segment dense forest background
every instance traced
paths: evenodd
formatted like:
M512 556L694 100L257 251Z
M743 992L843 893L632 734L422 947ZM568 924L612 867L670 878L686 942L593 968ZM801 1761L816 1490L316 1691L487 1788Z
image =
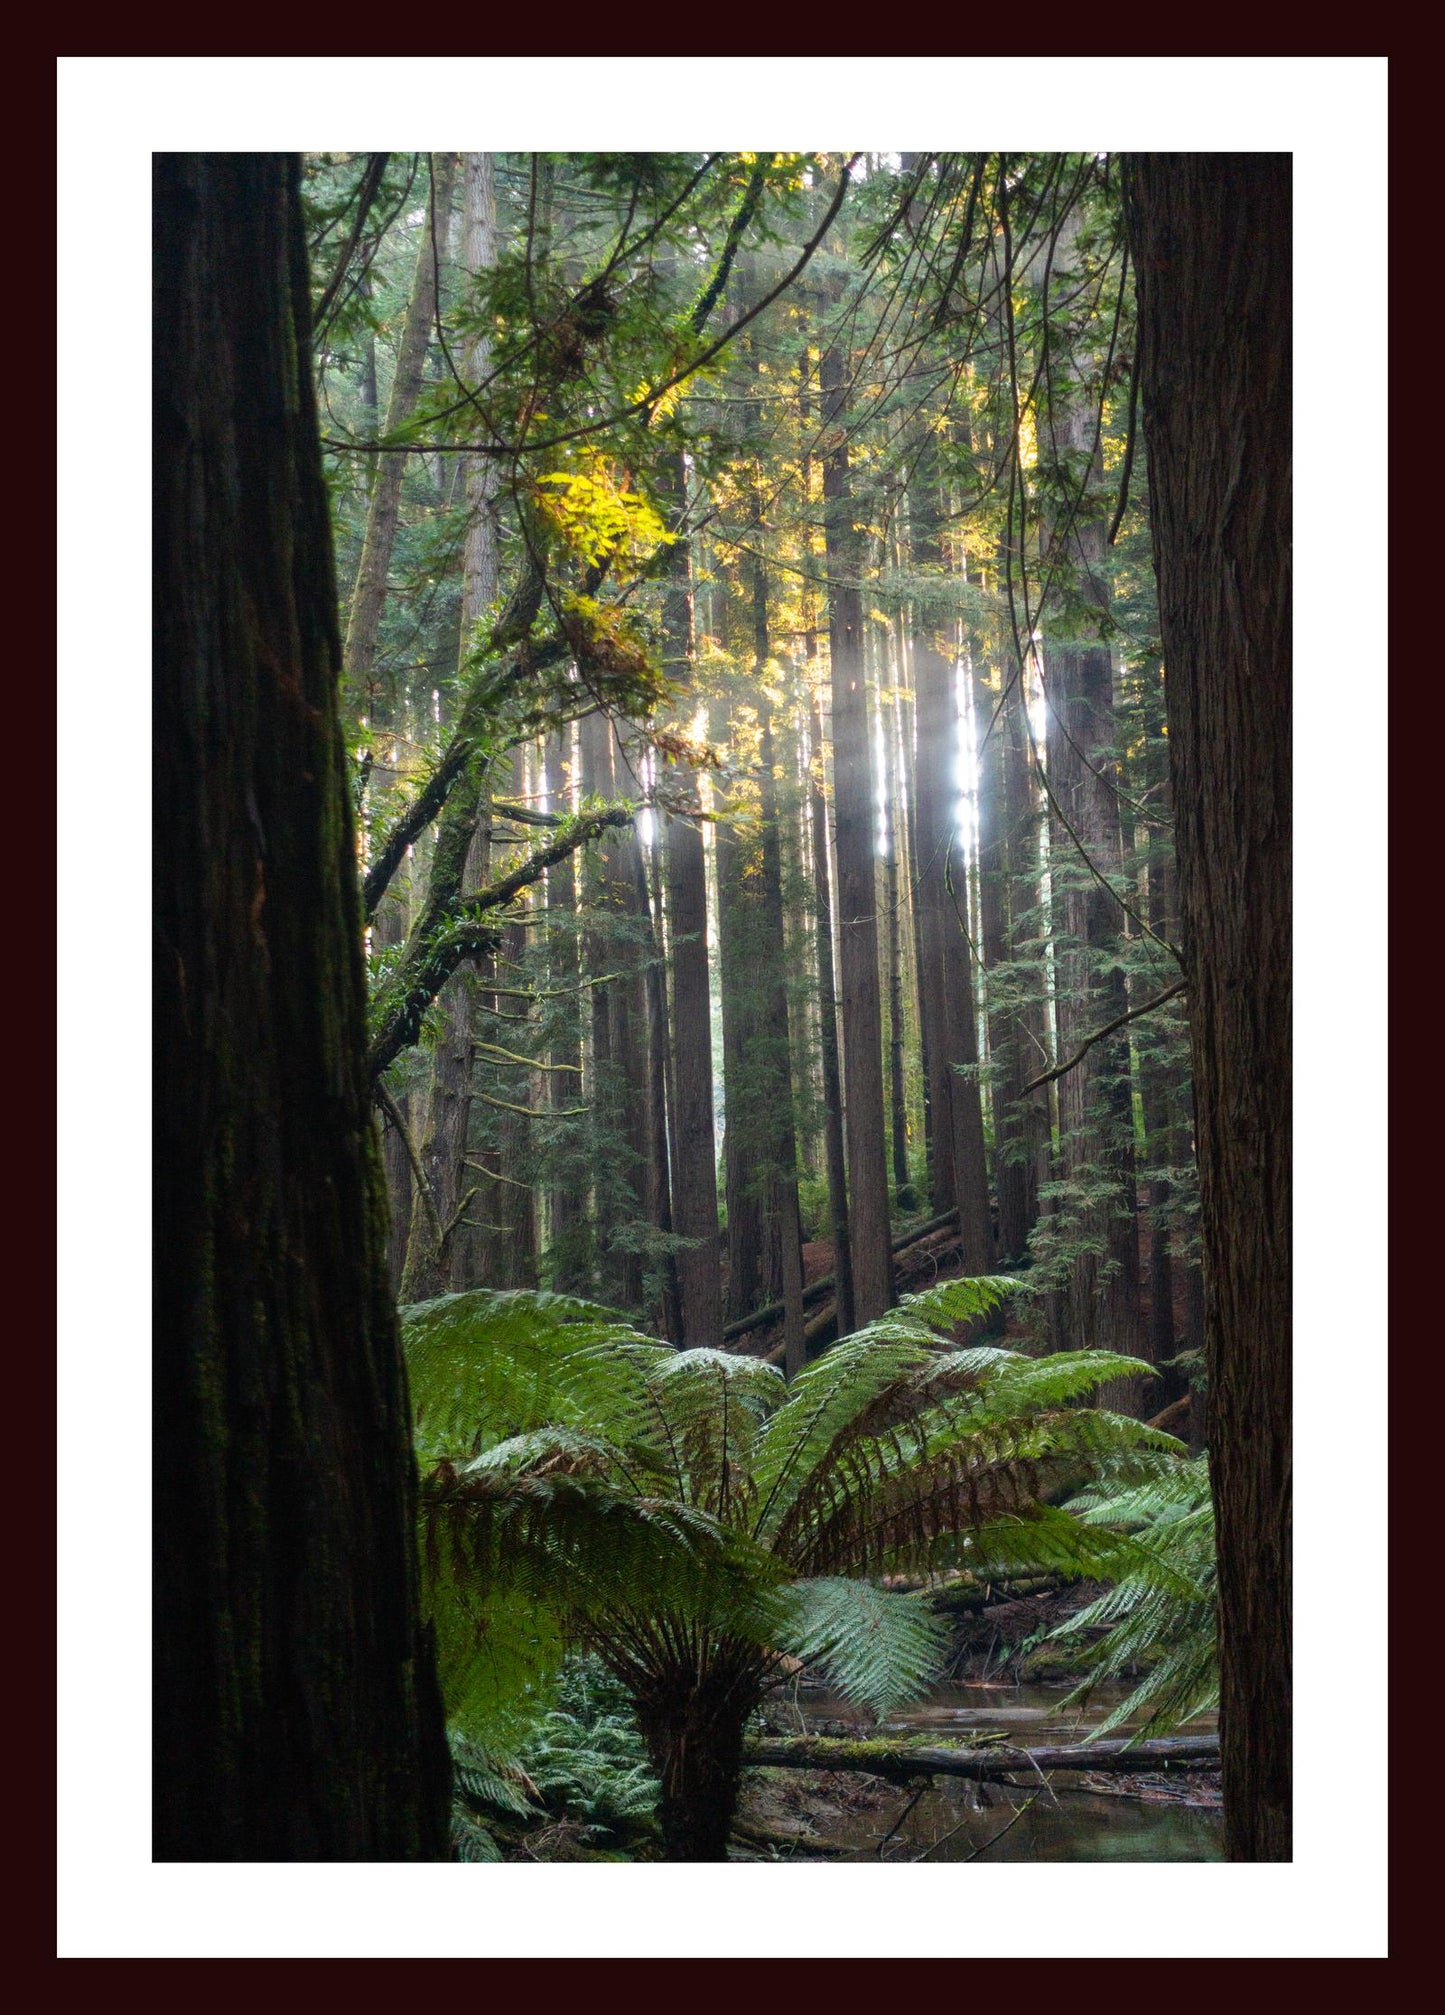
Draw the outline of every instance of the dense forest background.
M888 1305L897 1272L1027 1264L1044 1334L1159 1362L1163 1388L1123 1397L1153 1413L1184 1394L1203 1339L1187 1048L1182 1012L1162 682L1142 454L1135 453L1132 313L1116 164L1088 158L473 156L309 163L321 384L346 632L345 710L361 819L375 1020L372 1061L386 1118L394 1280L403 1302L466 1286L549 1287L597 1295L673 1341L772 1350L789 1364ZM377 246L327 298L327 266L360 230ZM542 637L507 659L506 626L540 606ZM480 949L467 928L504 902L508 917Z
M605 1299L655 1334L769 1356L790 1373L918 1284L997 1267L1029 1276L1038 1291L1013 1309L1006 1340L1036 1354L1088 1337L1163 1366L1177 1396L1200 1384L1197 1217L1158 617L1147 550L1148 470L1139 440L1132 284L1107 156L399 156L311 155L305 180L319 390L346 651L345 762L367 885L371 1092L386 1117L392 1286L406 1302L478 1283L568 1289ZM1127 1413L1159 1412L1155 1381L1109 1395ZM979 225L975 268L946 270L961 245ZM1198 1440L1202 1414L1187 1404L1169 1417Z

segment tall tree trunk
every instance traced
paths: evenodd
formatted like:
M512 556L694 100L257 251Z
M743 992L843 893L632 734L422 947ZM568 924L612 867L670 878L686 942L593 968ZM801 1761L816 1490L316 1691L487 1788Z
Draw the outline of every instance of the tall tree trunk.
M630 1172L633 1224L643 1219L657 1229L656 1174L651 1163L655 1129L650 1108L653 1084L648 1045L649 1017L646 970L651 923L640 837L635 822L624 830L605 834L602 849L616 914L627 920L615 957L621 976L610 994L613 1013L612 1051L622 1100L620 1116ZM630 1247L622 1254L625 1306L641 1313L646 1296L643 1253ZM615 788L618 796L637 799L641 788L635 766L612 723Z
M842 993L844 1114L855 1323L862 1325L882 1314L893 1300L893 1278L885 1138L875 880L874 801L864 670L862 601L858 582L859 542L853 519L846 428L848 409L843 355L830 346L821 363L822 419L830 446L823 465L828 582L840 964Z
M594 1266L598 1290L605 1298L616 1299L621 1293L610 1237L618 1215L616 1202L617 1154L611 1138L617 1103L613 1075L610 993L614 984L609 961L613 949L605 922L605 886L600 850L588 848L582 867L583 906L588 920L581 947L581 969L595 980L588 990L587 1083L591 1113L590 1159L593 1181ZM600 712L591 712L577 723L582 798L614 798L610 723Z
M905 1044L901 914L905 890L898 870L901 852L901 793L894 721L899 674L895 671L890 682L886 677L886 666L880 662L878 702L885 767L887 842L884 859L885 949L889 1029L889 1098L891 1153L896 1202L900 1211L911 1212L918 1206L911 1186L908 1155L908 1127L904 1060Z
M420 1622L406 1383L386 1271L384 1194L366 1072L362 930L347 772L336 706L341 657L330 531L310 370L310 308L297 160L265 154L156 155L154 265L155 846L154 851L154 1856L161 1861L377 1861L445 1858L450 1773L429 1642Z
M921 1088L925 1073L922 1057L919 997L919 966L914 892L916 876L911 668L908 650L906 615L900 607L894 622L894 647L898 681L893 714L894 768L899 804L893 828L893 842L898 863L900 898L900 952L905 1038L905 1100L909 1095L907 1039L910 1035L918 1076L911 1082ZM921 1200L913 1175L920 1142L926 1167L927 1154L926 1124L921 1095L917 1103L918 1128L915 1134L909 1113L910 1134L916 1145L910 1157L910 1208L919 1208ZM893 559L901 573L905 563L901 532L895 543Z
M1180 1370L1168 1364L1181 1347L1175 1320L1175 1269L1170 1245L1175 1196L1169 1168L1178 1134L1175 1111L1182 1086L1175 1082L1167 1060L1148 1046L1157 1029L1140 1024L1141 1040L1138 1071L1147 1160L1150 1166L1148 1252L1150 1298L1148 1359L1162 1370L1150 1401L1161 1408L1185 1396L1189 1383ZM1155 826L1148 829L1144 852L1147 881L1139 905L1152 930L1167 941L1173 927L1169 897L1172 863L1167 837Z
M668 816L660 823L659 844L665 844L670 938L673 1097L670 1110L674 1232L688 1243L678 1249L676 1267L680 1308L680 1340L689 1347L721 1347L722 1309L713 1093L712 1034L707 935L706 864L701 826L691 818ZM690 686L694 669L695 650L690 541L679 539L670 550L663 613L669 676ZM686 468L680 451L669 464L670 500L679 517L686 505ZM676 786L691 799L697 792L697 776L689 764L678 763Z
M803 1284L795 1119L788 1015L787 958L775 768L775 750L770 711L763 711L761 733L762 896L768 948L766 1011L767 1027L776 1055L770 1101L773 1134L770 1144L771 1175L768 1196L772 1235L778 1248L778 1276L784 1310L784 1372L790 1380L804 1368Z
M992 1237L978 1064L972 951L966 926L968 910L965 864L956 829L960 743L956 674L952 657L936 622L919 618L913 640L917 725L916 758L917 908L922 976L920 1003L927 1062L933 1155L931 1186L935 1211L959 1210L964 1272L985 1273L992 1263ZM944 560L939 532L936 458L931 448L920 456L912 519L914 568L942 573Z
M581 1102L583 995L580 991L577 855L570 854L547 872L547 984L553 996L548 1005L548 1023L554 1033L547 1060L556 1067L548 1074L549 1102L557 1116ZM583 1293L589 1285L585 1202L588 1170L575 1121L555 1117L550 1156L554 1172L547 1198L548 1236L552 1284L557 1292ZM570 811L574 805L568 777L571 727L548 735L544 748L544 788L549 809Z
M776 1266L767 1269L784 1307L784 1370L790 1380L803 1370L805 1360L801 1240L787 979L787 959L775 753L771 706L765 682L771 647L767 570L758 543L751 562L756 701L759 712L760 907L761 913L762 1058L770 1066L760 1090L766 1133L767 1182L765 1192L767 1242L776 1252ZM759 543L763 535L761 487L757 484L752 497L753 533Z
M483 1233L474 1240L464 1236L461 1220L479 1186L466 1167L471 1126L475 1025L480 989L493 962L489 955L477 973L459 971L441 991L437 1005L443 1027L434 1053L432 1092L420 1158L432 1191L432 1209L416 1198L402 1292L404 1301L425 1299L466 1283L471 1266L490 1285L511 1266L511 1246L505 1234ZM467 525L462 586L460 656L465 663L474 624L481 620L497 593L499 581L495 522L496 470L490 456L468 457L466 479ZM479 775L452 791L438 827L428 902L435 899L439 870L461 856L457 893L475 889L491 870L491 846L486 794ZM464 267L471 275L496 264L495 166L490 154L465 156ZM491 347L480 335L468 349L463 365L474 380L484 375ZM493 1196L486 1194L481 1205L490 1222ZM488 1192L498 1185L482 1178Z
M814 690L811 711L812 777L810 793L817 935L817 977L821 1034L821 1067L825 1112L825 1152L839 1335L847 1335L857 1326L853 1290L838 1032L824 742L819 701Z
M1051 860L1058 926L1058 1037L1061 1061L1075 1053L1087 1037L1128 1012L1127 987L1116 953L1125 918L1119 900L1100 879L1119 885L1123 870L1112 659L1106 644L1072 640L1049 647L1046 668L1048 775L1054 813ZM1143 1356L1147 1343L1140 1320L1138 1236L1130 1041L1127 1027L1093 1046L1058 1082L1061 1171L1076 1190L1066 1320L1071 1348L1103 1348ZM1107 527L1085 502L1070 530L1060 535L1067 558L1079 572L1081 602L1106 614L1106 595L1099 578ZM1094 442L1094 413L1075 399L1057 421L1060 446L1086 467ZM1137 1389L1108 1403L1145 1404Z
M662 839L659 823L654 823L652 848L644 849L639 839L633 854L634 906L645 931L641 948L643 964L647 1135L644 1203L648 1222L668 1241L673 1233L672 1185L669 1157L669 1021L666 985L665 932L660 880ZM664 1247L655 1270L655 1288L650 1308L655 1310L660 1335L677 1344L682 1340L676 1258L670 1247Z
M1210 1453L1219 1567L1222 1750L1227 1854L1234 1861L1291 1859L1291 504L1291 161L1288 155L1139 155L1128 162L1130 223L1139 298L1140 376L1166 675L1180 901L1194 1053L1206 1297Z
M1021 1154L1017 1184L1000 1185L1000 1255L1007 1261L1023 1255L1040 1212L1040 1185L1049 1179L1052 1146L1050 1092L1045 1084L1026 1094L1022 1088L1050 1067L1044 974L1036 943L1041 906L1039 847L1040 813L1026 718L1028 699L1024 672L1006 668L1002 717L995 731L1003 773L1004 871L1006 876L1008 952L1013 968L1009 1025L1001 1034L1005 1093L1017 1113L1010 1138Z
M1012 1264L1023 1258L1037 1211L1036 1145L1029 1137L1024 1085L1045 1066L1041 1062L1031 1070L1021 1009L1021 979L1010 928L1010 895L1006 703L990 682L981 679L978 685L979 760L980 892L983 960L987 982L990 1067L998 1207L998 1252L1002 1262Z
M823 1097L825 1158L839 1337L856 1328L848 1210L839 1037L827 789L827 757L819 689L815 674L818 646L816 619L817 600L811 577L802 583L809 704L809 805L820 1044L819 1067ZM814 458L805 448L800 479L808 516L805 549L809 566L819 557L812 518ZM800 358L799 395L801 429L805 442L811 439L811 351L806 341Z
M723 1038L724 1139L723 1150L728 1262L724 1315L730 1323L777 1297L778 1283L765 1275L763 1199L758 1177L766 1152L767 1119L763 1112L761 1050L763 1039L758 988L761 947L755 873L750 879L751 848L725 816L713 826L717 881L719 974ZM731 732L726 700L713 702L711 729L714 742L726 743Z
M380 696L374 689L374 665L388 572L395 541L402 484L410 458L404 454L377 455L360 561L352 593L346 634L345 671L347 685L369 712L375 712ZM445 248L457 156L445 154L435 157L435 180L420 238L412 284L387 407L385 430L388 436L409 417L419 393L436 310L436 268L432 233L439 253ZM375 401L373 345L371 397Z
M505 1104L489 1106L483 1100L477 1110L486 1112L495 1141L495 1182L489 1184L482 1215L489 1229L481 1235L476 1277L504 1290L536 1287L536 1205L531 1178L534 1164L532 1122L524 1108L531 1107L535 1072L483 1057L488 1087ZM527 987L528 926L519 920L508 925L503 939L498 977L507 988ZM515 1004L515 996L493 993L476 999L470 1025L502 1047L514 1047L507 1039L507 1024L490 1021L489 1015ZM510 792L515 801L525 800L527 789L525 751L519 743L511 752ZM457 1278L455 1286L472 1284Z

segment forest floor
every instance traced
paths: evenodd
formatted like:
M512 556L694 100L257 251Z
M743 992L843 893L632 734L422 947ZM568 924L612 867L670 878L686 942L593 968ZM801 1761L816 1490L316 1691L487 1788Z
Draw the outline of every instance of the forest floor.
M937 1740L958 1740L963 1722L976 1721L1021 1743L1075 1739L1064 1731L1046 1732L1080 1675L1046 1635L1102 1591L1098 1585L1083 1583L1021 1596L1000 1589L997 1599L956 1617L947 1663L935 1697L898 1717L913 1736L928 1730ZM911 1788L858 1773L769 1770L748 1773L732 1858L796 1862L868 1858L912 1858L958 1816L939 1784L915 1813ZM1126 1828L1125 1807L1174 1807L1184 1823L1204 1823L1221 1808L1219 1772L1215 1767L1181 1770L1062 1774L1062 1787L1075 1795L1060 1808L1070 1820L1076 1807L1090 1816L1097 1836L1101 1812L1116 1810ZM874 1734L868 1715L832 1698L806 1679L769 1704L766 1718L778 1733L859 1738ZM1078 1741L1105 1709L1078 1710ZM1156 1858L1146 1845L1137 1858Z

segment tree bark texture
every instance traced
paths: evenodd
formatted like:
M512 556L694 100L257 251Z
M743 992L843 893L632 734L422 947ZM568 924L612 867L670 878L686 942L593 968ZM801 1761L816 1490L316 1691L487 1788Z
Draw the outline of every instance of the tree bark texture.
M1288 155L1139 155L1128 160L1129 221L1138 285L1141 390L1164 654L1180 903L1193 1045L1206 1306L1210 1454L1219 1565L1222 1757L1228 1858L1247 1862L1291 1859L1291 161Z
M310 311L297 160L261 153L156 156L154 266L155 845L154 1854L163 1861L431 1860L446 1856L449 1771L431 1656L419 1613L407 1388L386 1272L386 1206L366 1073L362 928L348 782L336 702L341 659L331 539L310 372Z

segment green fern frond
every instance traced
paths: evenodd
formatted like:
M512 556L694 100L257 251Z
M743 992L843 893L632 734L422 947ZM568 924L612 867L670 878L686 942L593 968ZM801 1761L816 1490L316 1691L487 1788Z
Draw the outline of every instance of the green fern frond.
M993 1313L1013 1294L1030 1291L1028 1282L1018 1277L977 1275L959 1277L901 1297L898 1306L904 1314L942 1330L968 1324Z
M425 1460L457 1459L476 1454L489 1441L578 1415L573 1389L584 1382L578 1360L591 1346L636 1335L610 1311L573 1297L539 1292L474 1290L404 1307L399 1310L419 1455Z
M448 1736L452 1756L454 1793L474 1807L490 1807L507 1814L526 1816L536 1811L539 1787L517 1757L465 1736L453 1727Z
M947 1642L948 1626L920 1596L884 1590L852 1578L822 1577L795 1582L790 1589L787 1648L805 1661L819 1665L832 1685L847 1699L872 1708L879 1720L900 1706L924 1696L939 1674Z
M1145 1665L1144 1677L1091 1733L1091 1740L1143 1715L1139 1735L1165 1734L1218 1704L1214 1532L1206 1457L1177 1461L1156 1475L1115 1490L1094 1486L1069 1505L1080 1531L1104 1531L1121 1550L1111 1588L1050 1634L1081 1652L1088 1674L1068 1701L1082 1703L1099 1684ZM1103 1638L1087 1641L1102 1628Z
M503 1858L500 1848L486 1827L466 1813L454 1809L452 1819L452 1843L459 1861L465 1863L500 1863Z

